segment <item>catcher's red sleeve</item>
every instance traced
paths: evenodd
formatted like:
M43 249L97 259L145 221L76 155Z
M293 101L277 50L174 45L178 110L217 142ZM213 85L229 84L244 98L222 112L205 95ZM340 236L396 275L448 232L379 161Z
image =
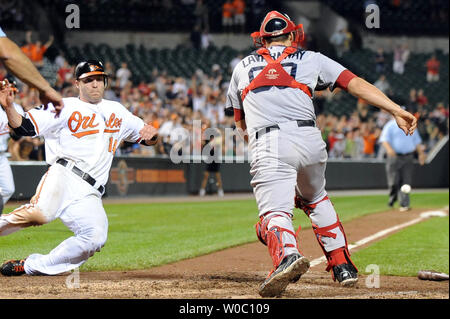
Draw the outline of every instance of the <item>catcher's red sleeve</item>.
M241 109L233 108L234 114L235 123L236 122L243 120L245 118L245 114L243 110Z
M349 70L345 70L341 72L337 80L336 81L336 86L342 89L347 91L348 84L352 78L357 77L357 76L350 71Z

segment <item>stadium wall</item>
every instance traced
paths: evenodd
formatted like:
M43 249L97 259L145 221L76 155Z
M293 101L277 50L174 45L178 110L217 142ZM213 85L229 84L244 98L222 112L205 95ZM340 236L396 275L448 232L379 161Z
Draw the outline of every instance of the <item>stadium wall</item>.
M206 165L202 163L185 163L175 164L168 158L124 157L116 157L113 162L109 181L106 187L106 196L148 196L181 195L197 194L202 180ZM387 189L387 185L384 161L367 161L328 160L326 176L328 190L360 189ZM445 144L429 164L422 166L415 164L413 188L445 188L449 186L449 173L448 169L449 157L449 144L447 139ZM16 188L15 192L12 198L18 200L27 200L33 196L40 179L47 169L47 165L43 162L11 162ZM251 192L249 168L249 163L223 163L220 168L225 192ZM215 192L215 183L208 183L207 192Z

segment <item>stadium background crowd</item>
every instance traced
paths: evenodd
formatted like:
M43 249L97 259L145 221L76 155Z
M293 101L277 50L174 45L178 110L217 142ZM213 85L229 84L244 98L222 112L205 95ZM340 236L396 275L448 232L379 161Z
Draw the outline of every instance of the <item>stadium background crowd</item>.
M225 109L226 94L230 77L234 67L242 57L251 52L250 48L242 51L232 50L222 62L212 62L203 68L193 67L191 72L176 73L160 67L155 63L142 77L142 71L129 59L103 60L107 72L110 76L105 98L121 102L133 113L159 129L160 143L153 147L145 147L124 143L117 151L122 155L168 155L180 132L177 128L185 128L192 137L193 121L201 120L203 130L209 127L215 127L222 131L234 125L233 112ZM380 48L375 52L362 48L357 40L359 36L346 29L340 29L329 38L329 43L334 49L331 56L357 74L350 62L363 52L366 56L367 71L372 77L369 81L420 119L418 130L423 140L427 153L447 134L449 126L448 83L448 55L441 52L427 54L422 65L410 61L413 54L405 43L393 43L392 48ZM185 17L173 25L183 28L188 25L191 31L189 48L183 48L195 53L218 52L224 49L216 46L210 31L231 34L251 32L257 29L262 14L267 8L280 9L268 1L254 0L230 0L219 2L196 0L164 1L117 1L88 0L79 2L94 11L100 6L106 11L114 7L112 2L133 8L128 14L134 17L135 24L128 25L129 31L139 27L141 15L150 12L159 12L175 19L178 15ZM327 144L330 158L362 159L369 158L383 158L384 154L377 141L383 126L389 120L389 116L361 100L346 97L337 89L332 92L328 90L317 91L314 101L317 117L317 123ZM51 35L46 39L40 39L36 32L29 31L34 18L29 6L25 6L22 0L3 0L0 13L3 29L11 28L27 31L21 48L26 53L48 81L65 97L76 96L73 74L77 62L76 56L69 53L72 48L67 47L59 34ZM10 140L9 150L12 160L43 160L45 155L42 139L23 138L18 141ZM23 105L39 105L38 93L15 79L20 90L16 97L16 103ZM438 11L432 9L440 5L440 1L433 1L429 14L439 27L448 23L448 6ZM306 49L322 51L311 32L302 46ZM391 1L390 5L407 10L407 5L414 5L412 1ZM404 82L409 96L401 96L393 84ZM412 71L422 77L416 86L410 84ZM6 70L0 66L0 80L9 77ZM38 1L43 7L55 5L53 1ZM242 148L236 146L235 150L226 155L246 155L235 153ZM64 6L70 2L58 1L58 6ZM121 12L110 12L110 19ZM440 95L436 93L443 87L445 91ZM122 20L117 17L118 29ZM83 20L89 24L89 16ZM102 29L104 25L99 23L98 28ZM155 26L146 26L155 31ZM152 59L147 63L152 66Z

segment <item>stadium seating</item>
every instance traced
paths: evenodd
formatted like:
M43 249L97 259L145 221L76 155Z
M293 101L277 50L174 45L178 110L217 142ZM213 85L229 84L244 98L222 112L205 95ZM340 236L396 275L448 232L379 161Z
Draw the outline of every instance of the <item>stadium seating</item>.
M137 47L131 44L122 48L114 49L105 44L87 44L82 47L68 47L62 49L70 64L74 64L84 58L99 58L105 62L110 61L117 70L122 62L126 62L133 75L132 80L135 86L141 81L152 81L151 74L155 68L159 71L166 71L168 75L179 76L190 79L196 70L200 69L207 74L211 74L213 64L219 64L226 81L231 77L229 66L230 61L240 53L247 54L251 49L239 51L228 46L220 47L211 46L205 50L198 50L180 45L173 49L164 48L160 49L153 48L149 49L142 46ZM386 70L384 74L389 82L395 97L401 101L407 101L411 88L419 89L423 88L429 100L430 105L434 107L437 102L449 103L448 90L449 55L437 50L436 55L441 63L441 81L434 83L426 83L426 62L431 54L417 53L411 53L403 75L393 73L392 68L393 53L386 53ZM373 83L381 76L375 72L374 60L375 52L368 49L346 52L339 62L360 76ZM325 103L326 112L338 115L349 114L356 108L356 98L344 93L340 98Z
M448 12L449 4L448 0L435 0L431 1L425 0L404 1L378 0L367 1L355 0L338 1L334 0L320 0L324 3L351 22L355 22L355 24L360 25L364 18L365 12L365 6L372 3L377 4L380 10L380 28L373 28L368 31L385 35L410 35L414 36L425 35L437 35L448 36ZM398 6L393 4L398 1Z

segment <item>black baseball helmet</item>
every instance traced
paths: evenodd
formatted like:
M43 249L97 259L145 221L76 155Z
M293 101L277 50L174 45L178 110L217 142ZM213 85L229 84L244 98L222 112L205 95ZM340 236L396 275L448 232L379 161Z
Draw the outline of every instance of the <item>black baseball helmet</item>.
M89 60L81 62L76 66L75 71L75 78L78 80L94 75L103 75L105 80L105 85L106 87L108 74L105 72L104 67L102 62L97 60Z

